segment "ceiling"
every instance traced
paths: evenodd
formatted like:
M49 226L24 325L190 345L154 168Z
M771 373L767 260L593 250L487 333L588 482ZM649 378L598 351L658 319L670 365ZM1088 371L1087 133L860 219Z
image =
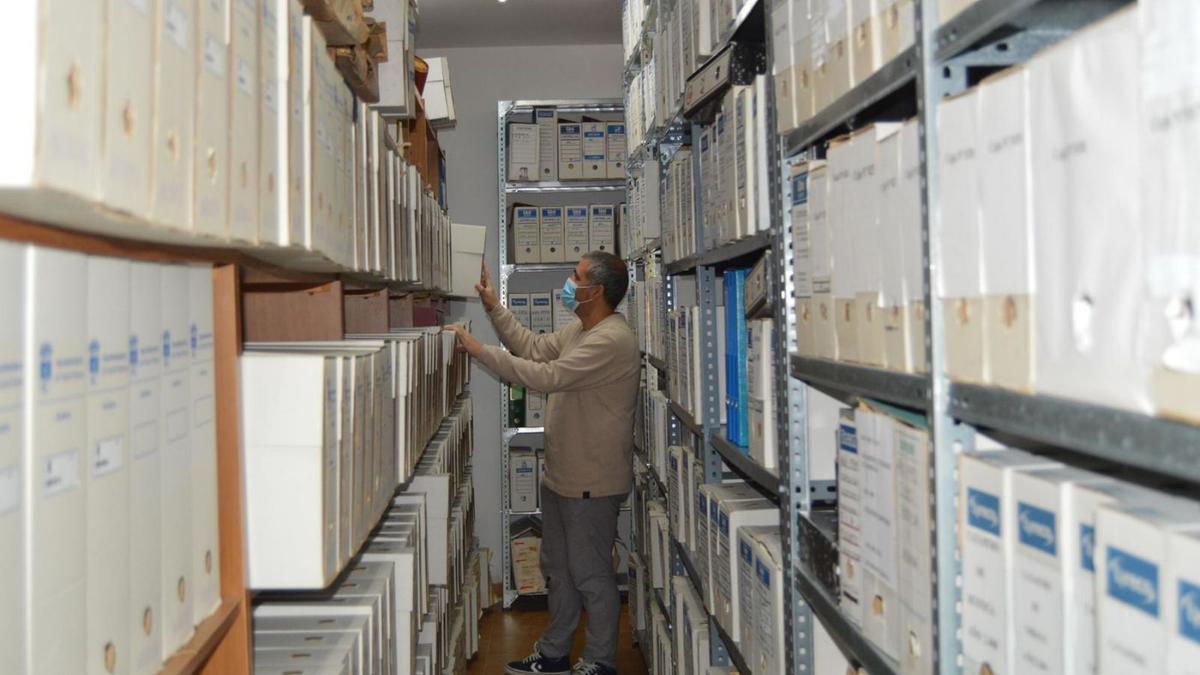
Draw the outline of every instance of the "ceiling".
M502 3L497 0L420 0L417 39L417 49L464 47L569 45L574 44L615 44L621 42L621 0L508 0Z

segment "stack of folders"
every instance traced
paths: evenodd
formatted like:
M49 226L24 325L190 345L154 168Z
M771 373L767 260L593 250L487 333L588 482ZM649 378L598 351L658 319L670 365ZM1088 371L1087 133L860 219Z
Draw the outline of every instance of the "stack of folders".
M403 491L390 494L373 532L332 583L302 593L297 586L285 586L289 591L263 593L254 609L256 672L292 672L320 666L315 672L336 672L344 661L353 673L436 673L467 660L469 644L478 646L478 611L489 602L481 593L480 557L469 532L473 524L469 472L464 466L470 453L471 409L468 399L455 406L428 447L417 475ZM458 495L450 502L451 483L458 484Z
M659 162L654 159L647 159L630 169L627 193L628 216L624 223L625 229L630 242L631 250L637 250L652 243L662 235L659 197L660 191Z
M665 260L669 262L685 258L697 252L695 205L693 197L692 151L691 146L682 146L670 159L662 182L663 198L661 203L655 205L663 210L658 216L661 221L663 236L662 246Z
M638 337L639 345L643 353L663 360L666 355L663 320L664 312L663 305L665 296L664 289L664 273L661 263L655 258L651 257L644 262L642 280L632 280L627 298L630 308L626 316Z
M297 0L266 0L260 9L248 2L176 3L162 22L135 4L68 3L61 9L84 31L38 30L38 21L58 21L58 15L32 12L15 19L21 39L5 41L4 50L41 57L20 61L30 74L12 95L26 107L20 123L4 127L5 166L13 177L0 203L7 213L74 228L135 239L236 248L295 267L324 271L353 271L444 290L450 248L448 219L415 167L405 162L392 116L411 114L411 75L383 78L385 103L376 110L355 99L330 58L320 29ZM400 15L387 25L401 52L411 46L413 2L379 2L380 10ZM55 81L88 83L52 93L41 89L39 72ZM197 82L195 87L175 87L179 81ZM76 148L67 154L54 148Z
M704 409L702 391L704 360L713 354L702 333L702 324L695 277L679 276L675 278L675 309L667 312L667 323L665 331L667 371L667 390L671 399L691 415L696 424L703 424L707 414ZM728 361L724 356L728 338L726 330L722 327L715 334L716 345L718 380L721 387L727 386ZM723 326L727 318L727 298L723 297L726 281L720 280L717 285L718 304L716 308L717 324ZM722 422L728 417L726 407L722 406L717 414Z
M131 665L131 672L153 672L191 638L194 627L210 615L220 602L213 354L212 269L208 266L170 265L85 255L27 245L0 244L3 305L11 314L0 334L0 558L0 670L7 672L97 672L114 659Z

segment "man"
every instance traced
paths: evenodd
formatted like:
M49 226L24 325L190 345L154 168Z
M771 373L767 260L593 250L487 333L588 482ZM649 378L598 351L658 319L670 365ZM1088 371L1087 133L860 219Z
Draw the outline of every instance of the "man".
M640 356L636 338L622 315L614 312L629 287L626 264L610 253L596 251L584 255L563 287L562 303L579 318L554 333L537 335L525 328L499 302L485 264L476 290L500 338L510 351L483 345L461 327L453 327L462 348L502 379L548 395L545 429L546 469L541 493L543 526L540 566L548 581L549 625L529 657L506 666L508 675L532 673L571 675L615 675L620 611L620 598L612 558L619 511L632 487L633 424L639 389ZM587 642L581 659L572 670L569 658L582 608L588 613Z

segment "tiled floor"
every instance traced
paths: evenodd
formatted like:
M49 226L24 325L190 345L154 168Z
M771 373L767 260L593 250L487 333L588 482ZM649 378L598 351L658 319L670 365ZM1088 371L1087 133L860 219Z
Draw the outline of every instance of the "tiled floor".
M480 627L480 651L468 666L468 675L503 675L505 663L525 657L540 634L548 618L544 606L533 609L513 609L505 612L499 604L486 612ZM633 645L633 636L629 626L627 608L623 608L621 615L621 637L618 656L618 671L620 675L644 675L647 670L641 651ZM575 647L572 654L572 663L577 659L584 646L586 617L578 628Z

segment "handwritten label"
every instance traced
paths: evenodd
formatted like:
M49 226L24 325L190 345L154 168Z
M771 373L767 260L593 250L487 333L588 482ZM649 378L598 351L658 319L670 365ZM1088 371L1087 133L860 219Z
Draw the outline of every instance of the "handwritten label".
M80 485L79 454L78 450L73 449L52 455L44 459L42 485L43 496L48 497L74 490Z
M97 477L119 470L123 465L123 437L117 436L98 441L92 449L91 466L92 476Z

